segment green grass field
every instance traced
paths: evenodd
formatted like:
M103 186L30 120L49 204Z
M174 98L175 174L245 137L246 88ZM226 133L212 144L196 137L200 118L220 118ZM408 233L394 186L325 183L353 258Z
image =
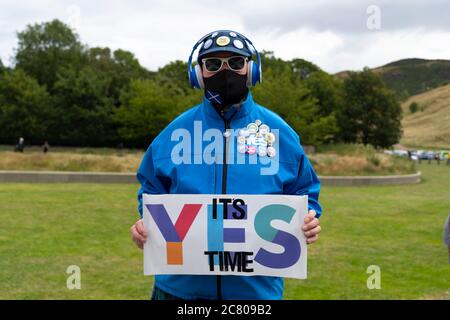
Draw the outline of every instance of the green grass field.
M137 219L136 204L137 185L59 184L0 184L0 299L149 299L153 278L142 276L142 253L133 246L129 237L129 227ZM286 280L285 299L450 299L450 266L446 247L442 243L443 222L450 211L450 166L421 164L417 167L424 173L422 184L402 186L342 188L332 187L324 188L320 197L325 211L321 222L323 230L320 241L309 247L308 280ZM66 285L66 267L77 264L81 269L81 290L67 290ZM378 265L381 269L381 290L369 290L366 286L368 265Z

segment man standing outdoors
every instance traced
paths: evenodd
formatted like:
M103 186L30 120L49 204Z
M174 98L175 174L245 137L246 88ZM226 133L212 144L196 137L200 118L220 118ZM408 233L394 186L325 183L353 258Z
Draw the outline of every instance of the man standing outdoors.
M258 53L249 39L235 31L221 30L207 34L195 44L189 59L189 80L192 86L204 90L203 102L186 111L169 124L153 141L146 152L137 174L141 187L138 194L139 212L142 219L142 194L262 194L308 195L309 212L302 227L308 244L315 242L321 230L318 219L322 211L319 201L320 182L301 146L299 137L289 125L275 113L255 103L248 88L261 82L261 61ZM282 299L284 278L263 276L183 275L156 275L152 299ZM177 132L184 132L194 136L199 127L204 131L211 129L222 130L221 149L215 155L215 161L204 161L202 157L206 142L195 139L182 157L188 161L174 161L174 148L177 143ZM148 236L140 218L131 228L132 239L141 250ZM198 48L198 65L192 66L192 57ZM246 162L234 161L238 155ZM257 62L251 59L256 54ZM269 166L272 170L264 171Z

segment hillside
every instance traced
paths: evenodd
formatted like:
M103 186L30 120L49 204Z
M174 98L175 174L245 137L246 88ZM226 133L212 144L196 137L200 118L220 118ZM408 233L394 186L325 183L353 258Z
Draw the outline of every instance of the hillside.
M393 62L381 67L372 70L380 74L387 86L396 92L399 97L405 97L421 93L445 84L450 83L450 60L436 60L414 59L406 59Z
M404 99L412 95L418 94L443 85L450 83L450 60L430 60L414 58L410 58L389 63L383 66L371 69L373 71L379 74L390 89L394 90L399 98ZM348 76L348 71L341 71L335 75L342 78Z
M426 147L440 149L450 149L450 85L446 85L411 97L402 104L403 113L404 117L402 122L404 133L401 143L407 146L414 147ZM411 113L408 106L413 102L419 103L419 112Z

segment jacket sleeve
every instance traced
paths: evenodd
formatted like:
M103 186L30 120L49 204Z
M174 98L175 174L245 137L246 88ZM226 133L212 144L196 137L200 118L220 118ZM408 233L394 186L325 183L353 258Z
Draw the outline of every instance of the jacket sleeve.
M322 208L319 202L320 184L319 179L306 155L301 147L301 152L299 162L297 177L294 181L286 186L285 193L293 195L308 195L308 210L316 210L316 217L319 218L322 213Z
M153 147L154 146L150 145L145 154L138 170L137 175L137 180L140 182L141 186L138 192L138 210L141 218L143 217L142 208L142 196L144 193L151 194L165 194L169 192L170 188L170 179L160 176L159 177L155 171L155 168L153 152Z

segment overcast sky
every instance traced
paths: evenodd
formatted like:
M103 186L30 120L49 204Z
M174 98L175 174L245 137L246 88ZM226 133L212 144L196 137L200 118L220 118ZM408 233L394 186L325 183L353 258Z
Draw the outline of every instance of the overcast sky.
M349 69L358 70L365 66L376 67L395 60L412 57L450 59L450 0L397 0L393 1L377 0L278 0L274 1L258 0L241 1L197 0L48 0L0 0L0 58L4 64L10 64L17 43L16 32L24 29L26 25L58 18L75 28L82 42L90 46L107 46L113 49L121 48L133 52L145 67L155 70L168 62L178 59L186 61L194 43L206 33L219 29L231 29L242 33L252 40L257 49L273 50L275 55L284 59L299 57L312 61L327 72L336 72Z

